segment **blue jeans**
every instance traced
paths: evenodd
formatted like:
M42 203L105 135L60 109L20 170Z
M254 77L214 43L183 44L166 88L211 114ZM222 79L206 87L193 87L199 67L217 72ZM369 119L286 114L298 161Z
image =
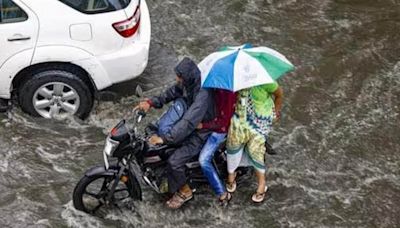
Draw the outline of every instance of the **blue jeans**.
M201 166L203 173L208 180L211 186L215 193L219 196L225 192L226 192L226 190L213 164L212 165L212 160L216 151L221 143L225 140L226 133L220 133L214 132L208 137L207 141L203 147L199 157L199 162Z
M187 105L185 101L181 98L177 98L174 102L162 116L161 116L156 125L158 129L158 132L157 132L159 136L164 136L170 132L170 131L173 127L183 116L187 109Z

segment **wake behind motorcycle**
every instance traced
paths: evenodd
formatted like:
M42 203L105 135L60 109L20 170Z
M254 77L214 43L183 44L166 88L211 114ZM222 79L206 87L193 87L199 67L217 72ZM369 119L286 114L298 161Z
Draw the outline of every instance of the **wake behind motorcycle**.
M139 181L141 178L143 183L159 194L163 194L168 192L167 179L166 177L168 157L173 153L176 148L175 146L165 145L155 146L148 143L148 139L151 133L149 126L144 134L140 134L135 125L139 124L145 116L144 112L138 111L135 116L134 127L129 127L128 121L124 119L119 122L110 132L107 136L103 152L104 164L99 165L89 168L77 184L73 192L73 204L76 209L89 213L94 214L102 207L118 207L120 203L130 198L134 200L142 200L142 187ZM201 185L209 183L203 175L197 157L194 160L185 164L188 180L187 181L193 190ZM222 179L227 176L226 165L226 156L223 144L214 155L213 163ZM238 182L246 176L251 174L251 169L242 168L237 171Z

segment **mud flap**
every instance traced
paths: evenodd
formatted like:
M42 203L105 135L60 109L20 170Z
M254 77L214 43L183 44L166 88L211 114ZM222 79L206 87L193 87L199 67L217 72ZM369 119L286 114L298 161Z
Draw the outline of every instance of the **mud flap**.
M142 192L140 184L135 175L133 172L129 172L129 178L131 186L131 193L134 199L142 200Z

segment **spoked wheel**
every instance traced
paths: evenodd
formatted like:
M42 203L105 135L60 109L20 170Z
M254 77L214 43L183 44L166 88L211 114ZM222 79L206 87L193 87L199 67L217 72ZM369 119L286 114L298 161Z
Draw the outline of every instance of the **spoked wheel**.
M107 202L106 199L113 185L115 180L115 176L99 175L97 176L92 176L90 177L84 176L77 185L74 190L73 197L73 203L75 208L84 212L92 214L101 213L99 212L103 210L109 206L113 206L118 205L118 203L132 197L132 192L130 188L130 181L128 180L125 182L119 181L112 198L111 202Z

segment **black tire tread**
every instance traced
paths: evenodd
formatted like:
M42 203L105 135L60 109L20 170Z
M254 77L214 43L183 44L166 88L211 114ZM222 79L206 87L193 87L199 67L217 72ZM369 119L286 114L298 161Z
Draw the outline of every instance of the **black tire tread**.
M102 177L100 176L94 176L90 177L84 176L78 183L75 188L73 192L73 204L75 208L75 209L89 213L88 212L87 210L86 210L82 201L82 196L86 188L90 183L98 178Z
M52 68L44 68L33 72L32 74L33 76L23 82L18 91L18 100L21 107L23 111L30 114L34 116L40 116L35 110L31 101L33 95L36 89L42 85L49 82L56 81L63 82L69 84L69 85L74 84L74 88L80 95L81 104L76 114L76 116L82 119L86 118L89 114L93 106L93 96L89 88L86 84L78 75L80 72L71 67L64 66L59 69L53 66Z
M76 209L88 213L90 212L86 210L84 205L82 201L82 196L87 186L93 181L99 178L106 177L110 177L107 175L97 175L93 176L84 176L78 183L75 188L73 192L73 204L75 208ZM140 185L135 177L132 181L130 178L126 184L127 185L130 196L131 197L135 200L141 200L141 192Z

